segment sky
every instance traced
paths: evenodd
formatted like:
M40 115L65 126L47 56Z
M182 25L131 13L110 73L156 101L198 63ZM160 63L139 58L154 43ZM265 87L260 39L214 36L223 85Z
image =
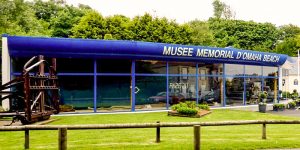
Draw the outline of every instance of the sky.
M160 17L165 17L174 20L179 23L185 23L195 19L202 20L207 20L208 18L213 16L213 8L212 4L213 0L66 0L67 3L76 6L80 3L88 5L99 12L104 16L109 16L117 14L121 14L128 17L133 18L134 16L141 15L145 13L149 13L153 16ZM300 27L300 0L220 0L230 6L235 13L235 19L245 20L247 21L252 20L256 22L269 22L279 26L288 24L292 24L296 25Z

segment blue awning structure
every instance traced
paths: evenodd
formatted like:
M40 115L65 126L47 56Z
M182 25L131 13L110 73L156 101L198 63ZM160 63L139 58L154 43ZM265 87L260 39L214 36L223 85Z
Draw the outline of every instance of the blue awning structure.
M29 57L37 55L44 55L48 57L65 58L84 58L97 59L101 58L124 59L158 60L171 61L188 61L210 63L222 63L241 64L267 66L278 66L283 65L288 57L287 55L272 53L260 52L248 50L242 50L231 48L221 48L202 46L185 45L160 43L120 40L105 40L85 39L63 38L34 37L20 36L14 36L4 35L8 41L8 49L10 57Z

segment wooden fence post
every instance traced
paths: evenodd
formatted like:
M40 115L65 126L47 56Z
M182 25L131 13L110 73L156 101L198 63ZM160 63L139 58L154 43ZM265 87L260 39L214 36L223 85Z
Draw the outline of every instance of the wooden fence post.
M200 125L194 125L194 150L200 150Z
M266 124L264 122L262 125L262 139L266 139Z
M156 130L156 143L160 143L160 127L157 127ZM157 121L157 124L160 124L160 121Z
M67 150L67 128L58 128L58 149L61 150Z
M29 149L29 129L25 129L25 141L24 145L25 149Z

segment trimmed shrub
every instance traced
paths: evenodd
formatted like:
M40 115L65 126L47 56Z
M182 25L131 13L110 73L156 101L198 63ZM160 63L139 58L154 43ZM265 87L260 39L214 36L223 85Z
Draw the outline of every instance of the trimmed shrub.
M192 108L186 107L182 107L178 108L177 112L184 115L192 116L197 114L199 112L197 110Z
M206 110L208 110L209 112L210 108L207 104L200 104L198 105L199 109Z

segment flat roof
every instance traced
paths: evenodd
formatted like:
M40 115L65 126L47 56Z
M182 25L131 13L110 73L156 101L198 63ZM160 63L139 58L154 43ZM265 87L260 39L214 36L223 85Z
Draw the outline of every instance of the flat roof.
M222 48L202 46L187 45L160 43L148 42L121 40L108 40L86 39L62 38L37 37L23 36L17 36L3 35L3 37L7 37L9 55L12 57L30 57L38 55L45 55L46 57L67 58L84 58L97 59L101 58L124 59L158 60L171 61L186 61L210 63L222 63L241 64L267 66L279 66L284 64L288 56L282 54L270 53L247 50L243 50L231 48Z

